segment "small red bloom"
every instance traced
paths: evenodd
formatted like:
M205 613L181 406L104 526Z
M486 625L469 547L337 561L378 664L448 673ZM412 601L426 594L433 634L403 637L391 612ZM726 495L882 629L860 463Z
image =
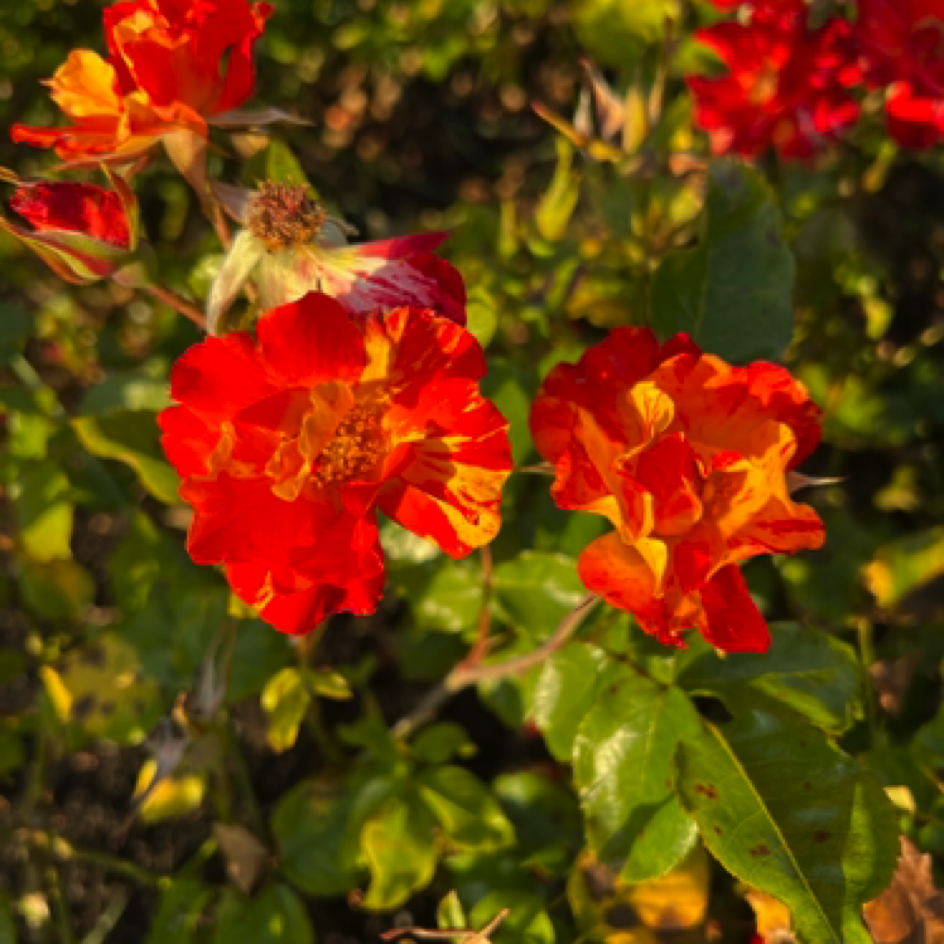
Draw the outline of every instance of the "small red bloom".
M887 87L886 112L889 132L902 146L925 149L944 139L944 0L859 0L855 34L861 48L867 84L872 88Z
M263 315L254 337L243 332L210 338L188 350L173 368L171 393L179 404L160 414L164 450L181 477L180 496L195 509L187 549L197 563L223 563L234 591L283 633L306 633L332 612L373 613L383 590L384 566L376 519L376 509L458 558L491 541L499 530L501 488L512 467L506 420L477 389L486 367L480 346L462 327L425 309L402 308L355 318L326 294L312 293Z
M91 50L75 49L49 82L54 100L73 124L63 127L34 127L17 124L12 129L13 140L55 149L58 156L67 161L103 160L128 163L161 139L180 131L202 138L208 137L207 120L236 108L251 95L255 79L251 50L273 8L267 3L250 4L247 0L121 0L105 10L104 24L109 54L107 61Z
M728 651L766 651L770 634L745 585L737 564L762 553L788 553L821 546L825 537L822 523L812 508L791 501L785 474L812 451L819 439L819 412L802 387L783 368L762 362L739 369L703 352L684 334L662 345L646 328L620 328L585 354L576 365L560 364L549 373L533 405L529 422L538 452L556 466L552 496L561 508L587 511L607 517L617 529L586 547L578 565L583 583L616 607L632 612L644 630L673 645L683 645L683 632L696 627L717 648Z
M698 38L714 49L729 69L727 74L716 79L693 75L686 80L695 99L697 123L708 131L714 154L733 152L752 158L771 145L785 158L808 158L858 117L858 104L849 96L849 88L859 82L859 72L851 42L851 27L843 18L834 17L814 33L807 26L807 8L803 0L760 0L750 5L750 23L723 22L699 31Z
M97 186L63 181L32 181L5 174L17 187L10 203L12 209L31 224L31 228L15 225L0 216L0 228L19 240L39 255L61 277L67 281L84 284L106 277L128 262L137 244L138 232L137 202L128 184L118 175L107 172L114 189L107 190Z

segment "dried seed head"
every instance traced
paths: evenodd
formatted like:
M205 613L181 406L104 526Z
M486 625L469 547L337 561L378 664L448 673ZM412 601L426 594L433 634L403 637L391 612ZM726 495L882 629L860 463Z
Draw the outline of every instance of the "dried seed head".
M327 214L308 194L308 186L268 182L264 182L250 202L248 222L249 228L254 235L261 239L270 252L293 246L310 243L322 228L327 219Z

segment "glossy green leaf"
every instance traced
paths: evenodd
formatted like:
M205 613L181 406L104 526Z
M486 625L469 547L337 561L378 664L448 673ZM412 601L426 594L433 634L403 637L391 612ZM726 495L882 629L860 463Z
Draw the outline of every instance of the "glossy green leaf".
M425 630L457 633L473 629L478 622L482 601L482 585L481 568L475 560L437 562L400 569L391 573L391 581L404 598L409 601L412 616L418 626Z
M653 278L650 296L650 311L653 324L663 339L683 331L691 334L703 349L738 364L761 358L777 360L791 340L793 321L792 293L795 271L794 259L783 238L781 215L772 191L759 172L733 160L715 161L710 170L704 235L696 249L673 252L664 258Z
M553 924L547 912L544 900L537 894L521 891L496 889L488 893L475 904L470 913L470 926L475 929L483 929L503 910L507 908L510 912L489 940L495 944L554 944L556 937Z
M700 724L696 710L683 691L675 687L664 688L629 670L602 690L579 726L574 746L574 775L585 817L588 842L601 860L617 870L626 881L637 882L661 875L679 863L691 849L696 837L695 827L680 805L676 794L674 757L679 740L696 735Z
M607 654L595 646L578 643L571 643L555 653L544 662L536 681L532 697L531 714L543 734L549 750L560 762L570 762L579 725L593 704L601 685L606 684L605 673L614 674L614 666ZM620 674L620 668L615 666L615 673Z
M230 888L224 891L217 909L214 923L213 944L232 944L236 941L245 941L254 944L314 944L315 933L304 904L290 888L278 882L270 882L252 897Z
M350 793L341 785L330 781L306 780L297 784L280 798L272 814L271 828L278 850L279 868L283 875L306 894L322 897L342 895L357 885L360 873L356 863L356 846L346 840L351 803Z
M706 724L698 737L685 737L678 754L680 794L709 849L735 877L774 896L788 907L801 940L826 944L867 944L871 940L862 923L861 907L889 884L898 857L897 816L876 779L832 745L818 731L793 716L754 709L719 727Z
M417 792L407 791L391 798L364 824L360 837L360 848L371 874L371 881L364 899L364 907L373 910L390 910L403 904L415 892L427 886L433 878L438 858L438 850L435 833L436 821L433 814Z
M739 705L750 706L760 693L801 713L813 723L829 732L838 733L844 731L862 714L861 695L862 682L860 662L854 648L827 634L791 623L771 624L772 644L765 654L743 654L722 658L710 646L699 639L693 639L689 650L682 654L678 666L677 683L691 693L718 695L732 710Z
M72 424L84 446L93 454L122 462L132 468L147 491L166 504L177 504L178 479L175 470L164 458L159 445L156 414L148 410L121 410L98 416L74 417Z
M555 630L561 619L586 597L587 592L577 573L575 560L563 555L525 550L515 558L495 566L493 573L494 612L497 617L520 633L536 640L546 638Z
M439 766L420 774L414 781L427 805L433 811L450 843L464 850L490 850L514 843L514 830L498 803L484 784L465 768L454 766Z
M516 466L523 463L534 453L528 426L528 418L532 399L537 388L535 376L503 356L490 356L487 373L481 384L482 391L498 408L509 424L508 433L512 449L513 459Z

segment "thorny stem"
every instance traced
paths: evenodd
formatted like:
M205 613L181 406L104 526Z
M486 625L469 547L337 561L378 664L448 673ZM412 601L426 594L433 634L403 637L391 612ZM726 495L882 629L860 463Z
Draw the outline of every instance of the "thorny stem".
M467 669L479 665L487 652L489 645L489 633L491 622L491 607L493 591L493 562L490 547L486 545L481 548L482 566L482 599L476 643L461 664Z
M167 288L151 284L144 284L141 289L169 306L186 317L202 330L206 330L206 321L202 310L177 293Z
M413 927L399 928L380 934L381 938L385 940L394 940L407 934L420 939L439 940L457 940L462 944L489 944L491 935L512 911L508 907L500 911L481 931L463 930L429 930Z
M446 677L441 684L431 691L416 708L397 722L392 731L393 738L404 739L408 737L437 711L439 707L460 691L470 686L483 682L494 681L524 672L540 664L565 644L600 599L596 594L589 594L569 613L565 616L552 635L540 646L532 651L499 663L469 666L464 662L457 665Z

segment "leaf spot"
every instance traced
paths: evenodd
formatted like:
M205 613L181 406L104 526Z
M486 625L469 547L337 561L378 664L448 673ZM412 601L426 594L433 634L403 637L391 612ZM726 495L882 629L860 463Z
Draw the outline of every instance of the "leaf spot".
M820 843L824 843L828 841L831 837L831 832L824 830L818 830L813 837L815 842Z
M696 793L700 793L710 800L716 800L718 796L717 790L715 786L711 784L696 784L694 789Z
M761 843L749 850L750 855L754 857L762 857L770 855L770 849L763 843Z

